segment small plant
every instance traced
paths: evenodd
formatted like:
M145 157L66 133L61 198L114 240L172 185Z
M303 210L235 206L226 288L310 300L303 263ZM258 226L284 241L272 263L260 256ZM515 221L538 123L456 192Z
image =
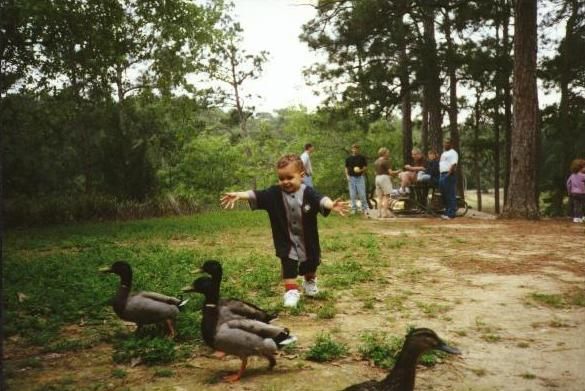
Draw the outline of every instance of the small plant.
M330 303L326 303L325 305L320 308L317 312L317 318L320 319L331 319L335 317L336 313L336 309L334 304Z
M42 362L41 361L38 357L30 357L21 361L18 365L19 368L42 368L43 366Z
M536 377L536 375L526 372L528 373L524 373L520 375L522 378L527 379L535 379Z
M397 354L398 354L403 344L403 340L397 337L391 337L382 332L367 332L361 335L362 344L359 346L358 350L363 358L372 361L376 366L387 369L393 367L395 363Z
M116 378L121 379L127 377L128 373L124 369L120 368L116 368L112 370L112 376Z
M159 368L155 370L154 375L156 377L170 377L174 376L174 372L171 370L167 368Z
M532 293L530 296L533 300L539 303L555 308L563 308L566 304L565 300L563 299L562 295L558 294L550 294L536 293Z
M485 369L481 368L473 368L475 369L471 369L471 370L476 376L481 377L485 376L487 373L487 371Z
M518 342L516 346L520 348L528 348L530 345L526 342Z
M317 336L314 344L306 354L306 358L311 361L322 362L332 361L338 358L345 356L349 351L348 347L345 344L336 342L332 340L330 334L322 333Z
M175 342L164 338L155 337L142 339L132 336L124 340L117 342L114 346L113 361L117 363L129 363L134 360L138 360L143 363L149 365L172 362L176 359Z

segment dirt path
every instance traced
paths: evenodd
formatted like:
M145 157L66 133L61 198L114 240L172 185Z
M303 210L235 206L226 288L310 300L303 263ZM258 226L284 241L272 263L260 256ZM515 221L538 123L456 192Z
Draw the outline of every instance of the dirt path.
M386 221L361 220L356 218L354 227L374 235L389 247L381 247L380 265L368 265L374 276L371 280L352 289L339 292L335 297L336 315L333 319L317 319L314 313L281 316L278 322L291 326L300 339L298 352L278 357L278 366L271 372L266 371L266 363L259 359L251 360L248 371L240 383L232 385L221 382L221 376L238 369L239 360L211 358L208 351L196 352L185 362L168 366L175 374L169 378L154 376L152 369L141 366L126 368L127 376L122 380L112 378L111 347L104 345L82 352L43 358L44 370L24 369L20 371L28 380L17 381L18 389L35 389L37 385L69 373L77 379L85 379L89 389L194 390L336 390L367 379L384 377L386 372L360 360L357 350L360 334L365 330L380 330L402 336L407 326L430 327L464 353L460 358L450 359L430 369L418 367L416 390L585 390L585 232L585 228L561 221L521 222L464 218L446 223L433 219L394 219ZM303 359L302 354L312 343L316 334L324 330L351 346L351 355L334 363L320 364ZM324 259L334 264L338 259ZM100 387L89 387L99 381ZM334 233L325 231L324 238Z

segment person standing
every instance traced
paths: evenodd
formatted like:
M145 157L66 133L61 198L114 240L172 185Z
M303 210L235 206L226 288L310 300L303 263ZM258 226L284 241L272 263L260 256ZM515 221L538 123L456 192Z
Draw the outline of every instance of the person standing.
M356 197L359 197L363 214L367 217L369 216L364 174L367 169L367 161L365 157L360 154L360 146L357 144L353 144L351 148L351 156L347 157L345 163L345 172L348 182L350 198L351 198L351 213L354 214L357 212L357 202Z
M394 217L393 213L390 210L390 197L393 189L392 187L391 176L396 174L399 172L391 170L391 162L389 158L389 152L388 148L382 147L378 150L378 158L374 163L374 167L376 175L375 180L377 201L378 203L378 217L381 218Z
M583 209L585 205L585 159L575 159L571 165L571 174L566 183L568 192L572 205L572 217L574 223L581 223L585 222L583 218Z
M304 172L302 161L298 155L286 154L277 161L276 172L279 184L263 190L254 190L224 193L220 200L222 208L232 209L238 200L248 201L251 210L267 210L272 232L274 247L281 264L281 273L285 290L283 301L285 307L296 307L300 298L300 293L297 278L300 275L304 276L303 287L305 296L313 297L317 295L319 291L316 279L317 269L321 262L321 252L317 224L317 214L327 216L333 211L344 216L348 210L348 203L339 199L333 200L316 192L313 188L307 186L302 183Z
M458 153L452 148L450 139L446 139L444 142L444 151L441 155L439 163L439 169L440 173L439 182L439 186L445 205L445 214L441 216L442 219L449 220L455 218L457 209L456 188L456 169L458 162Z
M303 178L303 183L307 186L314 187L313 180L313 173L311 161L310 156L314 150L314 146L310 143L306 143L304 147L304 152L300 156L303 163L304 167L305 174Z

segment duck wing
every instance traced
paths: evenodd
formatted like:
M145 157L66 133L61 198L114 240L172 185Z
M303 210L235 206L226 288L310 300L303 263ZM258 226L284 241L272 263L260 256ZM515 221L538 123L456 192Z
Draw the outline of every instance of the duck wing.
M146 324L157 323L169 319L174 319L177 315L179 311L177 304L173 301L169 303L168 300L161 300L161 296L166 298L167 296L156 294L154 298L144 292L141 292L128 298L127 302L122 314L119 315L126 320L132 321L138 324Z
M229 354L233 354L242 358L254 355L269 355L275 353L279 347L277 341L284 335L288 336L288 330L283 328L268 324L259 321L241 318L228 321L219 324L215 335L214 346L217 349Z
M139 296L156 301L177 306L182 303L182 300L174 297L169 296L155 292L145 291L143 291L138 293L134 296Z
M264 323L268 323L277 317L277 315L266 311L250 303L241 300L230 298L232 299L222 299L219 304L222 308L222 316L226 316L233 315L230 319L239 317L256 320ZM224 307L227 311L223 310Z

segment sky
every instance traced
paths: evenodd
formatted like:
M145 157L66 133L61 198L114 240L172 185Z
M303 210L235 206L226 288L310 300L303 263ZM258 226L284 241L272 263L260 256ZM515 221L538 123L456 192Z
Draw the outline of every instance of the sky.
M303 73L303 69L319 61L323 62L324 57L309 49L307 45L299 40L299 36L302 31L302 26L316 15L316 9L308 4L315 4L317 0L234 0L234 15L243 29L244 50L252 54L265 50L269 52L268 62L264 65L264 71L259 79L245 83L243 93L262 96L250 102L256 107L256 112L271 112L276 109L302 105L313 111L318 105L321 99L313 94L313 88L306 85ZM539 86L539 104L541 108L558 100L558 92L546 95ZM547 34L562 35L564 23L559 25L552 31L547 31ZM464 88L460 87L460 93L464 93ZM547 12L540 9L540 13Z
M313 95L311 87L307 86L302 73L303 69L318 61L318 55L309 49L307 45L298 39L302 31L302 26L316 15L316 10L310 6L311 0L235 0L235 19L239 21L244 31L243 37L245 50L253 54L265 50L269 52L268 61L265 65L263 74L259 79L251 81L244 85L245 94L260 95L262 99L255 99L253 103L256 107L256 112L268 112L285 107L302 105L312 110L319 104L319 98Z

